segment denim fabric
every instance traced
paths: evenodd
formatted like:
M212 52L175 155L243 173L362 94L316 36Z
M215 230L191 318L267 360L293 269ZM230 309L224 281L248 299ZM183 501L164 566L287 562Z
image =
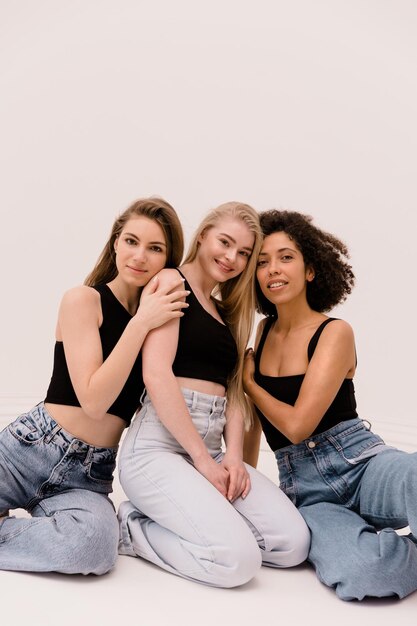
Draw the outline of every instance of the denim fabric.
M7 517L0 522L0 569L28 571L57 571L65 573L105 573L113 566L117 554L118 526L113 506L107 495L111 491L117 448L100 448L89 445L67 433L54 421L41 402L29 412L20 416L0 433L0 511L24 507L31 514L31 518Z
M341 423L329 430L309 438L299 444L286 447L276 451L281 488L298 508L309 526L312 536L309 558L322 582L335 588L338 595L345 600L362 599L366 596L378 597L393 596L403 597L417 589L417 549L412 537L399 536L394 530L409 525L413 535L417 535L417 454L408 454L386 445L380 437L372 433L362 420L356 419Z
M262 563L272 567L286 567L298 564L307 557L310 539L308 530L300 514L275 484L247 465L253 487L244 500L240 497L232 504L208 481L195 469L189 456L160 421L150 400L147 396L142 408L124 440L120 458L120 481L130 502L122 503L119 512L121 537L119 553L144 558L177 575L212 586L231 587L243 584L253 577ZM221 447L223 430L226 422L224 398L183 389L184 398L194 424L205 443L211 456L219 463L223 457Z

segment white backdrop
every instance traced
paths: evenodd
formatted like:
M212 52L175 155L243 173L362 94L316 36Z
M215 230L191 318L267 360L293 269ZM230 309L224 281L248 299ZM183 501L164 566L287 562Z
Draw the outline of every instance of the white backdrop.
M417 135L417 4L412 0L213 0L209 2L156 0L0 0L0 196L2 235L0 250L2 281L0 376L0 420L5 421L44 396L50 377L57 305L64 290L83 281L104 244L114 217L137 197L158 193L172 203L181 215L187 240L203 213L221 202L237 198L259 208L288 208L312 214L319 225L336 233L349 244L358 284L348 302L335 313L351 322L356 332L359 362L356 383L360 412L391 442L417 449L415 390L417 335L415 318Z

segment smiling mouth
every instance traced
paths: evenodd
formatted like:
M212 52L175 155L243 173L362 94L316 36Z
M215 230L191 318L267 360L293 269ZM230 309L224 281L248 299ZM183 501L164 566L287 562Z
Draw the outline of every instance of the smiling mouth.
M268 285L268 289L271 289L280 288L288 284L287 282L283 281L276 281Z
M131 266L127 266L128 268L134 272L141 274L142 274L147 272L147 270L139 268L136 268Z
M227 273L234 271L234 268L231 268L225 265L221 262L217 260L214 261L217 263L221 270Z

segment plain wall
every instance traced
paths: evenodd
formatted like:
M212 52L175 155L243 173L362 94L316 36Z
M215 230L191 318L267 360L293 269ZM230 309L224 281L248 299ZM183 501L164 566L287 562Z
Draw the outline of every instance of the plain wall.
M404 442L415 441L415 360L417 337L415 322L416 237L417 111L417 4L411 0L291 0L139 1L79 0L0 1L0 195L2 234L0 253L2 280L0 375L0 405L14 408L19 398L44 398L51 372L55 319L61 295L66 289L83 281L101 250L115 216L135 198L153 194L162 195L176 207L182 219L187 240L205 211L232 198L250 203L258 209L287 208L314 215L317 224L339 235L349 246L358 284L347 302L334 313L350 321L356 332L358 359L356 386L361 416L401 434Z

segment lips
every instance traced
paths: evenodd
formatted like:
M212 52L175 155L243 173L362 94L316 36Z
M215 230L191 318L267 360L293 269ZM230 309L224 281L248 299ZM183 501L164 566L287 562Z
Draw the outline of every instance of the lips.
M147 270L146 270L142 268L136 268L131 266L127 266L130 270L138 274L142 274L147 273Z
M267 288L271 290L278 289L282 288L283 287L288 284L286 281L281 281L273 280L275 281L271 281L267 284Z
M234 268L226 265L220 261L215 259L216 264L217 264L222 271L226 273L229 273L234 271Z

